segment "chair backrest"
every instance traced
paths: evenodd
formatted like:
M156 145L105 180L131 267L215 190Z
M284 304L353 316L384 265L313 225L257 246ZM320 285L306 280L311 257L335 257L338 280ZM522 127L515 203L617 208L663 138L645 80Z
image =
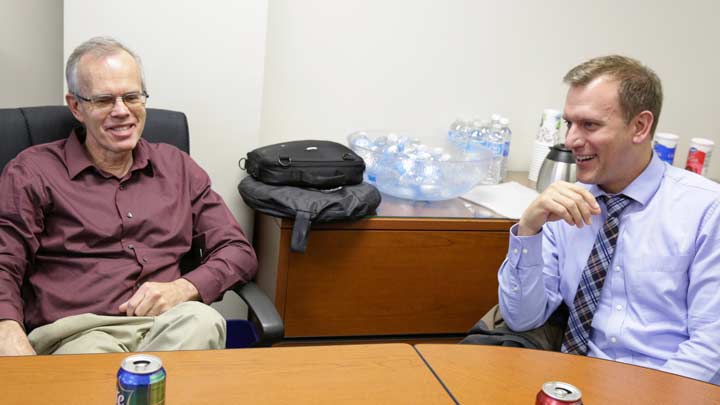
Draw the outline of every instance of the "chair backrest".
M74 117L67 106L43 106L39 107L28 107L9 109L0 109L0 163L0 170L21 151L30 146L54 141L66 138L72 129L80 124ZM187 120L185 114L181 112L159 109L148 108L146 124L142 136L150 142L159 142L171 144L184 151L189 153L189 133Z

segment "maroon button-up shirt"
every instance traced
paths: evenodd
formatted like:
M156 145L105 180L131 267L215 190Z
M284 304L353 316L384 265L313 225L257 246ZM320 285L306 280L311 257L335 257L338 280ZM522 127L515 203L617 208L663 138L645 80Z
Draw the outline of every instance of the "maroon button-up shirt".
M27 331L67 316L83 313L121 315L118 308L145 281L168 282L180 278L179 261L194 243L203 249L204 264L182 276L196 286L203 302L211 303L236 283L252 279L257 269L256 256L237 222L219 195L212 191L209 177L188 155L170 145L149 143L141 139L133 152L134 162L128 174L120 179L99 170L90 159L78 135L74 133L64 140L28 148L7 165L0 177L0 319L12 319L24 324Z

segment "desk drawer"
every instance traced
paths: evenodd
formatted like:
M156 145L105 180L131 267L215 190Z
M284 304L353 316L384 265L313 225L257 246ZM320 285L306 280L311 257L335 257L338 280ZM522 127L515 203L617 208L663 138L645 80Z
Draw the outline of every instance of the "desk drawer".
M315 229L310 233L309 248L304 254L287 253L285 286L278 282L278 294L284 294L281 310L285 323L287 337L460 333L466 332L497 300L497 271L507 251L507 232L492 231L404 230L343 230ZM289 244L290 232L282 232L280 250Z

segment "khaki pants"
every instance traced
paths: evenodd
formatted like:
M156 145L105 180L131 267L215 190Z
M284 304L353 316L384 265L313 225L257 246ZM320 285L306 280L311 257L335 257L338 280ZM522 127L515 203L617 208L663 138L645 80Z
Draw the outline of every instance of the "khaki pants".
M92 314L81 314L60 319L50 324L34 329L28 337L37 354L63 354L187 350L218 349L225 348L226 332L226 323L222 315L211 307L199 302L192 301L182 303L159 316L149 317L103 316Z

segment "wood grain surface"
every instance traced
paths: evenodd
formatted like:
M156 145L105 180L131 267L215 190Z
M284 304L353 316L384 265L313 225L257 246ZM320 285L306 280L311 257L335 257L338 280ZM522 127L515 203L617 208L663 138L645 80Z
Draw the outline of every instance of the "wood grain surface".
M584 403L589 405L598 404L720 404L720 387L707 383L655 370L612 361L546 351L490 346L464 345L442 345L423 344L415 346L454 397L462 404L532 404L543 383L551 381L564 381L581 389Z
M377 345L329 346L203 351L185 351L154 353L162 359L167 373L166 388L166 404L178 405L187 404L453 404L451 399L411 346L404 344L381 344ZM1 404L115 404L117 370L121 361L129 354L93 354L89 355L74 355L7 357L0 358Z

